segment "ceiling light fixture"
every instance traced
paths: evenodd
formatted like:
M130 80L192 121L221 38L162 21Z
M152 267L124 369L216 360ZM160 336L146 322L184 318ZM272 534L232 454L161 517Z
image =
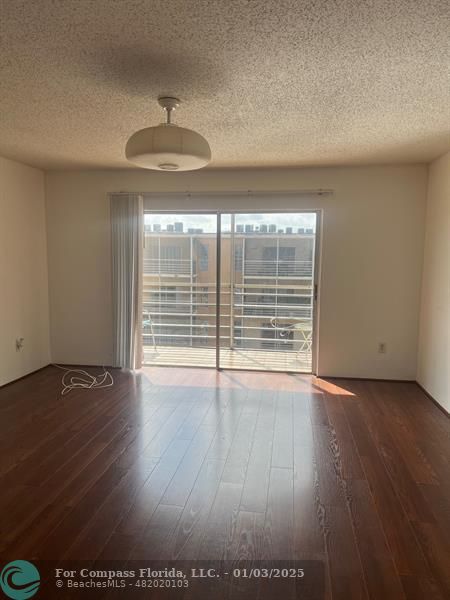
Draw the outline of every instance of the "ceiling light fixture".
M207 165L211 159L211 152L208 142L197 132L178 126L171 122L171 113L180 105L180 100L173 97L159 97L158 102L166 113L167 118L166 122L154 127L149 127L138 131L131 136L126 145L125 154L129 161L143 168L166 171L185 171L199 169Z

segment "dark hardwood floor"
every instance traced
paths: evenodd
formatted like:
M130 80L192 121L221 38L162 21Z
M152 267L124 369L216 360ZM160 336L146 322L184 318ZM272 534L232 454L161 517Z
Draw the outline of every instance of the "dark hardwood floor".
M314 560L324 564L324 599L434 600L450 598L450 516L449 421L415 384L317 379L308 376L187 369L149 368L135 375L114 370L115 386L110 389L73 391L61 398L61 372L52 366L0 390L0 490L0 564L17 559L36 561L119 561L123 566L137 560L258 560ZM94 597L138 597L115 590ZM288 598L278 588L259 597ZM320 598L312 589L298 598ZM76 597L69 590L56 597ZM204 597L191 591L186 598Z

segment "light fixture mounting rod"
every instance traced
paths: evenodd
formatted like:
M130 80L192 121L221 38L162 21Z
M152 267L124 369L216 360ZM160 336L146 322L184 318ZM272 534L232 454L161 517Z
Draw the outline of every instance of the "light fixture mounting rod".
M180 100L175 97L170 97L162 96L158 98L158 102L162 108L166 111L167 115L167 124L171 124L171 112L177 108L180 104Z

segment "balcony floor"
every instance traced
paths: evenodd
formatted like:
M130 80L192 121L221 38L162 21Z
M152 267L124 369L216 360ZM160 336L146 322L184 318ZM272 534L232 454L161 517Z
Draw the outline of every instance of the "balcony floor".
M311 373L311 356L307 353L300 353L293 351L269 351L250 349L246 350L238 349L221 348L221 367L225 369L259 370L264 371L283 371L307 373ZM203 367L215 367L216 353L215 348L165 346L159 346L155 349L151 346L144 346L144 364L155 366L180 366Z

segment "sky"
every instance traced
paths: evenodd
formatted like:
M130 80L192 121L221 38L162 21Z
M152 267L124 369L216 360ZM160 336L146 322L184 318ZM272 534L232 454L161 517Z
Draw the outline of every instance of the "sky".
M251 224L258 226L262 224L275 224L277 229L284 229L292 226L295 233L298 228L313 228L315 231L316 213L271 213L263 214L236 214L235 221L236 225L240 224L244 225ZM216 233L216 214L169 214L145 213L145 224L149 225L160 224L163 231L168 224L173 224L176 222L183 222L185 232L190 228L201 228L206 233ZM230 215L222 214L222 232L230 231Z

